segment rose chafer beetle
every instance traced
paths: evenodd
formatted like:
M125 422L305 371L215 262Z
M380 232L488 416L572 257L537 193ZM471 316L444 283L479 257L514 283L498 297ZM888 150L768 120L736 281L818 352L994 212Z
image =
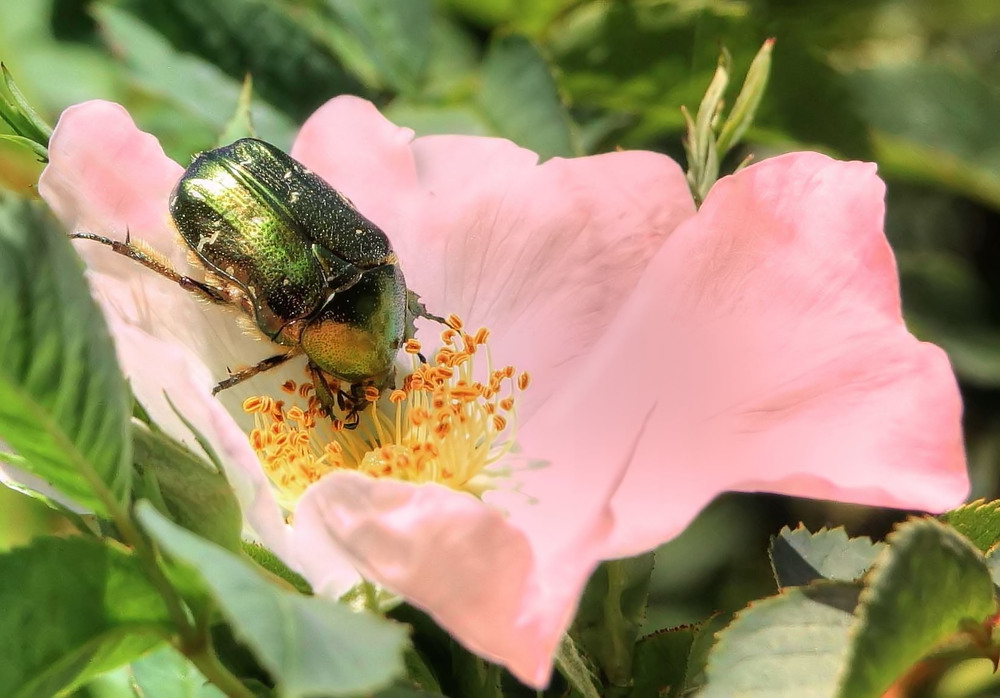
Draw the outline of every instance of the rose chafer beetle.
M365 388L383 389L392 380L395 357L404 341L412 336L415 316L431 317L408 288L388 236L326 182L279 149L261 140L246 138L196 156L175 187L168 208L181 237L207 271L204 282L182 275L142 247L87 233L75 233L73 237L94 240L107 245L211 301L240 308L270 340L291 349L231 375L216 386L213 394L305 353L319 403L332 417L335 406L345 413L348 426L357 424L358 410L366 404Z

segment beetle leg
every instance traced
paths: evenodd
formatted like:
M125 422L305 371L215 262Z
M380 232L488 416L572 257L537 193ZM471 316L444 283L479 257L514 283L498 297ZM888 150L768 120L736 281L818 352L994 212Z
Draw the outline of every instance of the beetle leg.
M308 369L313 382L316 396L324 413L328 416L332 416L340 393L339 386L331 386L329 379L327 377L316 364L311 361L308 364Z
M425 304L421 301L419 295L411 290L407 289L407 312L408 320L407 333L407 338L412 338L415 333L413 322L416 318L421 317L435 321L441 324L447 324L445 318L433 314L428 311Z
M362 409L368 405L363 393L363 386L359 385L351 386L351 392L344 391L340 387L339 381L330 378L315 363L309 362L308 369L313 381L315 394L325 415L333 420L336 412L344 413L343 428L354 429L359 426Z
M108 246L116 253L133 260L174 282L186 290L214 303L233 305L238 304L238 299L223 289L201 282L181 274L151 253L131 243L127 235L125 242L89 233L79 232L70 234L70 238L89 240Z
M301 349L297 347L285 353L269 357L249 367L233 373L226 379L218 383L212 390L212 394L215 395L221 391L232 387L263 372L270 370L301 354Z

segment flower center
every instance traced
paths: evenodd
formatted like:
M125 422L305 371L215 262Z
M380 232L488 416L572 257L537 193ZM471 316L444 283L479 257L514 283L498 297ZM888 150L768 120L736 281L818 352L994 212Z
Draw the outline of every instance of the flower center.
M281 389L301 405L262 396L252 397L243 402L244 411L255 416L255 427L250 434L250 442L285 506L291 506L309 485L336 469L354 470L375 477L388 477L415 483L434 482L478 496L491 487L491 479L498 474L488 468L511 450L516 423L515 398L530 383L528 373L517 374L513 365L494 371L486 344L489 333L484 327L470 335L463 330L462 320L451 314L441 335L442 346L428 364L419 357L421 346L415 339L408 340L403 349L410 357L412 370L399 387L390 391L386 404L379 405L380 390L366 389L367 404L356 429L346 429L341 422L324 418L312 384L286 381ZM485 381L475 380L477 361L485 359Z

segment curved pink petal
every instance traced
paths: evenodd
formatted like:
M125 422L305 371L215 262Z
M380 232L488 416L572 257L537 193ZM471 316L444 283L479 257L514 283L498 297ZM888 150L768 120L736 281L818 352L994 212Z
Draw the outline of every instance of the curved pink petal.
M870 164L836 162L818 154L802 153L771 159L718 182L696 216L673 232L614 323L565 391L540 414L539 425L551 427L547 435L532 430L534 453L555 463L575 462L582 478L608 480L602 469L625 458L630 465L613 498L614 533L605 554L610 557L644 551L675 535L714 495L729 489L756 489L877 505L940 510L959 503L968 489L960 427L961 401L947 359L937 347L915 341L902 323L895 264L882 230L884 187ZM590 397L592 420L574 420Z
M136 398L158 427L197 452L202 452L194 436L179 418L178 413L196 427L218 456L247 518L256 534L284 560L293 560L289 528L284 522L268 481L243 431L210 392L214 381L204 365L184 347L154 338L113 313L105 313L114 341L119 362ZM91 279L94 285L103 285L100 279Z
M129 233L137 239L147 242L178 266L186 265L186 253L175 241L176 235L169 222L166 205L170 193L182 174L183 168L166 157L156 138L139 130L121 105L102 101L92 101L69 107L61 116L49 144L49 163L39 179L38 191L71 232L89 232L121 240ZM102 252L94 243L78 247L92 268L108 271L112 264L120 271L124 261Z
M408 201L416 185L415 165L409 147L414 135L411 130L394 125L382 116L371 102L352 96L341 96L327 102L304 123L292 147L291 156L314 171L351 200L364 215L381 227L395 240L395 231L400 229L408 213Z
M391 125L369 104L353 98L339 98L329 103L309 120L292 153L353 199L362 211L386 230L396 249L409 285L435 314L457 313L470 327L489 326L493 360L529 371L537 379L518 410L526 417L566 379L575 362L598 337L668 234L695 211L682 170L669 157L647 152L622 152L569 160L554 159L538 166L536 155L502 139L456 136L431 136L410 141L410 132ZM425 342L434 343L434 334L419 334ZM434 324L423 324L425 331L436 332Z
M409 603L425 610L468 649L488 659L501 663L526 684L542 688L548 682L557 645L571 621L580 594L593 565L591 556L573 555L556 562L539 560L521 531L507 524L503 515L470 495L433 484L417 486L393 480L377 480L347 471L329 475L307 491L295 511L295 538L298 549L309 553L302 563L307 579L319 580L324 556L344 551L365 577L405 597Z
M49 145L50 161L39 180L39 192L71 232L89 232L121 240L129 233L134 241L149 244L179 270L187 272L190 253L172 227L168 211L168 197L184 170L165 155L154 137L139 130L121 106L97 100L68 108L60 118ZM103 272L94 290L106 311L158 338L183 344L206 364L217 381L226 378L228 368L240 368L282 351L256 334L248 334L232 309L214 306L190 294L172 282L92 241L80 241L75 245L92 270ZM273 376L261 377L235 391L222 394L222 399L238 415L243 396L265 392L261 385L277 386ZM101 289L112 279L120 281L113 292Z

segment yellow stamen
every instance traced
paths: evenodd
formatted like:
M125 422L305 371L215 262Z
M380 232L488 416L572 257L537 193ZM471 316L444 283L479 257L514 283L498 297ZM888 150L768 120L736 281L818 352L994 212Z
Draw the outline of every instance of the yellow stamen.
M485 327L469 335L458 316L448 315L447 328L441 335L443 343L430 364L420 361L421 344L412 338L403 345L413 368L398 387L388 392L387 401L379 405L380 391L370 386L363 390L366 402L357 429L345 429L342 422L324 417L312 384L285 381L281 391L304 402L286 408L285 401L259 395L243 402L243 411L254 416L255 424L249 439L284 504L290 507L310 484L337 469L354 470L375 477L389 477L415 483L435 482L479 496L492 486L490 467L511 450L516 426L515 393L527 387L529 377L509 366L494 371L486 344L490 333ZM480 363L480 381L475 370L478 359Z

